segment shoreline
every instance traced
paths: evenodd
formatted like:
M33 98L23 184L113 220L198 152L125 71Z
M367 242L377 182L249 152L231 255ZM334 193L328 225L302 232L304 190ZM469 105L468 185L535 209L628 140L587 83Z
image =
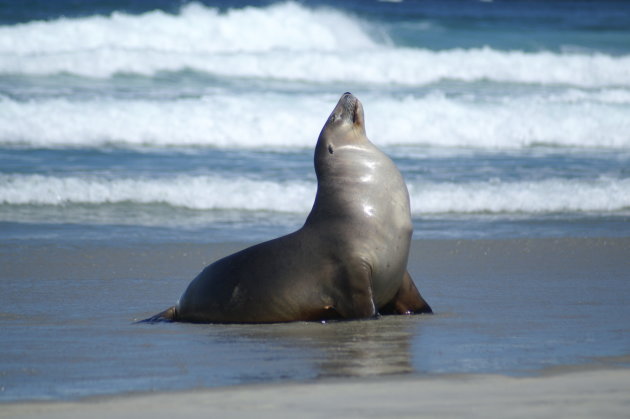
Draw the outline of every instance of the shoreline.
M300 382L256 384L166 392L131 393L113 396L93 396L75 401L33 401L1 403L0 418L71 418L90 417L94 419L109 417L166 418L184 415L188 417L243 417L254 415L259 418L275 418L279 416L322 417L457 417L484 418L499 414L503 417L574 417L625 418L630 404L630 368L624 368L567 366L533 376L517 377L494 374L410 375L361 378L328 379Z

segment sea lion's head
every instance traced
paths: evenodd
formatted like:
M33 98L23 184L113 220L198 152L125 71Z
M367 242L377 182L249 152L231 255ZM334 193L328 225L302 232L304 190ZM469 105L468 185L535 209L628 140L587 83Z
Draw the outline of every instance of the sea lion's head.
M363 107L360 101L350 93L347 92L342 95L333 111L328 118L320 134L318 141L318 148L324 148L330 154L334 154L336 147L341 147L366 140L365 124Z

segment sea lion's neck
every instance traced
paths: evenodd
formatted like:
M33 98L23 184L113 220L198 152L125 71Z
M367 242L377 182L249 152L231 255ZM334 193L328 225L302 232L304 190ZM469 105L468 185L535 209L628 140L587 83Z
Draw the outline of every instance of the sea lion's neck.
M343 220L349 217L355 219L371 215L366 209L370 206L369 200L374 194L374 188L380 188L381 177L380 173L388 163L389 159L366 139L360 142L348 142L333 147L332 152L328 151L328 146L315 153L315 165L318 183L317 193L313 207L306 223L313 223L319 220L329 223L339 220Z

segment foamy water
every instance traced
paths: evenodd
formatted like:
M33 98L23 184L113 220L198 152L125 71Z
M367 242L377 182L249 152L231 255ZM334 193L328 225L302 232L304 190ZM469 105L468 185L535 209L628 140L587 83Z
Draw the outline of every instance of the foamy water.
M379 36L377 23L362 21L330 8L309 9L292 1L273 5L263 9L251 7L231 10L222 13L197 3L186 4L175 16L158 10L137 15L115 12L110 15L48 21L37 21L0 29L1 73L12 74L46 75L66 73L89 77L107 78L119 73L153 75L161 71L192 70L220 76L266 78L322 83L339 82L355 82L381 84L422 85L446 79L467 82L485 80L520 83L561 84L590 87L609 86L630 86L630 57L594 53L588 54L539 52L499 51L492 48L455 49L436 51L424 48L397 47Z
M285 95L254 94L215 94L192 98L146 99L106 98L80 100L64 98L45 99L30 101L0 98L0 144L34 147L102 147L108 145L162 147L193 146L231 148L312 148L326 116L338 97L328 94L317 94L292 98ZM560 94L542 93L518 97L472 94L453 96L438 89L425 94L396 97L368 94L362 98L366 111L368 134L378 146L405 145L421 145L445 147L471 147L501 149L527 148L537 144L603 148L630 148L630 91L618 90L587 91L574 89Z
M104 180L100 178L88 179L81 177L53 177L38 175L0 176L0 204L11 205L29 205L62 206L81 204L101 205L106 204L163 204L192 210L235 210L289 212L306 215L311 208L316 190L316 183L300 181L278 182L240 178L233 179L205 176L179 176L174 178L158 179L137 178ZM407 182L410 193L412 215L448 213L537 213L576 212L617 212L630 209L630 180L604 179L574 181L562 179L546 179L538 181L501 182L496 180L485 182Z
M45 21L34 21L2 28L1 34L0 52L25 57L41 54L69 53L94 50L109 50L163 51L169 53L265 52L275 50L335 50L340 48L359 48L372 47L376 45L359 21L340 11L330 8L311 9L294 2L279 3L265 8L250 7L230 9L224 12L194 2L183 5L176 14L156 10L136 15L116 11L106 16L93 16Z

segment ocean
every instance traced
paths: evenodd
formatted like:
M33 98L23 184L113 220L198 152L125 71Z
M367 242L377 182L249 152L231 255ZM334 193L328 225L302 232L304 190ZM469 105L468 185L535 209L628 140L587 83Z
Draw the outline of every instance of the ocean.
M326 118L342 93L350 90L364 103L368 136L398 163L410 190L416 238L629 235L630 229L630 7L622 2L410 2L278 2L264 6L172 1L103 2L94 10L88 2L39 2L37 8L5 1L0 9L0 222L3 240L182 240L193 241L258 240L296 229L310 209L316 187L312 159L314 144Z
M389 324L409 346L428 344L440 362L428 362L417 348L403 369L369 365L366 371L427 373L510 372L582 361L588 356L617 356L630 352L627 327L613 319L628 318L630 253L626 239L630 237L630 3L617 1L475 1L471 0L323 1L190 1L174 0L34 1L0 0L0 259L3 263L0 321L0 400L55 398L329 376L307 362L310 352L281 359L296 341L307 347L312 338L324 346L357 327L379 351L379 333ZM430 330L460 331L477 318L472 330L482 330L496 311L475 317L462 298L452 301L436 270L428 274L428 298L438 313L435 320L422 316L422 338L416 326L396 320L367 325L330 325L320 342L298 326L250 329L183 325L131 326L131 321L172 305L196 272L225 250L276 237L299 228L311 208L316 189L312 152L320 130L343 91L353 92L364 105L368 138L394 159L409 186L415 243L467 243L475 252L490 243L506 243L518 254L532 242L565 255L558 242L578 246L582 256L611 238L617 256L606 259L606 252L597 253L619 292L597 288L612 308L604 313L606 328L597 321L602 307L586 326L617 343L597 348L591 340L584 350L566 349L580 330L569 327L567 337L556 341L527 323L524 339L509 347L500 364L483 363L497 354L480 348L475 362L461 362L461 351L440 352L439 345L453 345L454 337L432 340ZM216 365L205 364L204 374L193 374L185 353L178 356L176 367L143 359L140 348L149 348L154 359L177 348L161 346L160 339L185 339L196 363L205 353L194 343L209 337L202 350L221 352ZM92 307L103 313L109 306L86 297L95 294L126 308L112 317L88 313ZM568 270L562 278L591 288L593 277ZM550 355L528 353L531 341L549 338ZM336 375L357 350L349 347L331 364ZM464 336L483 336L488 348L501 343L506 335L476 335L469 330ZM575 297L566 312L597 304ZM129 357L122 343L131 338L138 352ZM278 348L261 337L285 338ZM522 325L522 315L514 311L508 319ZM184 263L189 252L197 254L194 266ZM489 274L495 287L505 278ZM167 265L168 253L182 258ZM127 253L147 265L132 264ZM150 289L158 282L163 294ZM99 345L110 350L98 356ZM602 272L590 267L578 272ZM80 309L70 315L65 306Z

